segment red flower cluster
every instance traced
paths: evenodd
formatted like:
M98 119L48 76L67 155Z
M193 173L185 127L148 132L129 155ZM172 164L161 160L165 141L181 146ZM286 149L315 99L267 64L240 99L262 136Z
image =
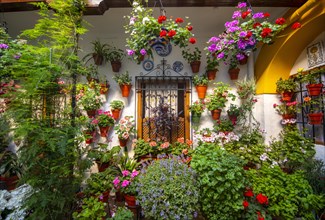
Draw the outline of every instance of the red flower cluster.
M299 22L295 22L291 27L293 30L297 29L301 27L301 24Z
M254 195L253 191L250 189L249 189L245 191L244 196L247 197L253 197Z
M195 44L196 43L196 39L192 37L192 38L189 39L189 41L191 44Z
M160 33L160 37L163 37L167 35L167 31L165 30L161 30Z
M192 31L193 27L191 26L187 26L187 29L188 31Z
M183 23L184 22L182 18L176 18L175 21L177 23Z
M268 203L268 197L263 195L264 194L259 193L261 194L259 194L256 196L256 200L261 204L264 205L262 204L267 205Z
M158 19L158 23L161 24L162 24L163 21L166 21L166 16L159 16Z
M276 19L276 22L275 23L279 25L283 25L285 23L285 19L281 17L281 18Z
M271 34L272 30L273 29L267 28L263 28L263 29L261 34L262 38L265 38Z
M168 37L172 38L175 34L176 36L176 31L175 30L171 30L167 33Z
M244 208L247 208L249 205L248 201L244 200L243 203Z
M264 220L264 218L259 211L258 213L257 211L258 217L258 219L256 220Z
M251 13L248 11L245 11L244 13L243 11L241 15L242 19L244 19Z
M270 17L270 14L267 12L266 12L262 15L264 15L264 18Z
M260 26L261 26L261 23L257 22L258 23L254 23L253 28L255 29Z

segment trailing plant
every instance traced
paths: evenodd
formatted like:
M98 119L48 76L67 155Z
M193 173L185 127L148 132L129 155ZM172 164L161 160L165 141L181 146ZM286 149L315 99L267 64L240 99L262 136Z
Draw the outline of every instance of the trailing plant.
M243 168L243 161L237 157L221 149L218 145L211 143L202 143L196 148L191 162L191 166L198 173L198 183L200 191L200 203L204 215L209 219L239 219L240 215L244 208L242 204L243 200L242 193L245 189L246 181ZM217 205L211 205L213 204L219 204Z
M195 176L195 172L185 164L181 162L176 158L169 159L164 159L154 162L141 171L141 172L137 186L138 195L137 197L140 204L146 217L153 219L192 219L197 216L199 195L197 182ZM167 206L169 210L165 210Z
M91 43L93 47L92 49L93 51L87 54L83 57L83 60L87 62L86 63L91 59L95 59L94 55L95 56L100 56L102 60L103 61L107 61L107 55L109 52L109 45L104 43L104 44L98 39L92 42ZM98 64L96 65L100 65L102 64Z
M187 49L182 51L182 55L185 60L189 63L191 63L195 61L200 61L201 59L201 52L198 47L195 47L193 51L191 51L188 47Z
M207 86L209 82L208 78L206 76L202 76L196 75L193 77L193 84L196 86Z

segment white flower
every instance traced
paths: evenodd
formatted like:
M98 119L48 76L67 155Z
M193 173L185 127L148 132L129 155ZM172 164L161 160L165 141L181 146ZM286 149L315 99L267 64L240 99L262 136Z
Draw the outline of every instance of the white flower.
M143 25L144 24L147 22L151 20L147 17L144 17L142 21Z
M262 161L266 161L268 158L267 154L265 153L263 153L260 157L261 162Z
M134 1L132 5L135 7L139 5L139 3L135 1Z
M271 165L272 169L274 166L278 166L278 163L275 161L273 161Z

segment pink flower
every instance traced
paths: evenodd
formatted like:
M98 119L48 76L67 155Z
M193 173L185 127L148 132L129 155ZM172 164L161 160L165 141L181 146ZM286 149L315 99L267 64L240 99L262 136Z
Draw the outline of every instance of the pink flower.
M158 146L156 145L158 144L154 141L152 141L148 144L152 147Z
M97 119L93 119L91 123L92 124L98 125L96 124L98 124L98 120Z
M170 144L168 143L170 142L163 142L165 143L161 144L161 148L166 149L164 148L168 148Z
M130 184L130 181L126 180L123 181L121 186L125 188L126 187Z
M131 178L132 178L136 177L139 173L137 170L134 170L131 174Z
M276 108L278 106L275 102L273 105L273 108Z
M123 169L122 174L124 177L129 175L130 172L128 170L124 170Z
M116 177L113 181L114 186L117 187L120 182L119 177Z
M183 138L179 138L176 140L180 143L184 143L184 138L182 137Z

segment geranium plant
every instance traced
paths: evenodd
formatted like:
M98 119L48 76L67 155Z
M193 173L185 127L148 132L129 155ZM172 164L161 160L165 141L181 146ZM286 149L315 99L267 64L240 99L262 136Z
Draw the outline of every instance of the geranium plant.
M126 17L128 24L124 26L126 34L131 34L126 38L128 50L127 51L128 55L133 56L135 60L141 56L148 55L153 57L152 49L151 45L158 41L166 43L170 42L183 48L187 46L189 42L193 44L197 41L196 40L191 32L193 28L190 23L183 25L184 21L182 18L177 17L174 19L168 18L163 14L157 18L153 17L153 10L149 8L142 5L140 0L135 0L132 4L132 9L131 14Z
M283 115L287 114L288 115L296 115L297 112L299 112L298 103L297 101L292 101L294 102L283 102L279 105L275 103L274 105L273 103L273 109L274 107L278 114Z
M196 86L204 86L208 85L209 81L207 77L206 76L202 76L196 75L193 77L193 84Z
M205 108L205 104L204 101L200 100L196 100L190 107L190 110L192 114L195 113L195 114L199 114L199 115L203 113L206 107Z
M209 110L223 109L226 105L225 105L229 98L230 99L234 101L236 97L233 94L229 93L230 87L228 84L224 84L223 82L217 82L219 83L215 83L215 87L210 95L209 93L206 98L205 101L208 111Z
M191 63L195 61L200 61L201 59L201 52L198 47L195 47L193 51L190 50L190 48L186 48L188 49L182 51L182 55L185 60L189 63Z
M98 126L101 127L113 126L115 122L114 118L113 117L113 116L110 111L105 111L105 112L102 110L98 110L98 114L97 118L98 122Z
M131 85L132 83L132 78L129 74L127 70L125 73L119 74L115 74L113 77L114 80L120 85Z
M116 133L117 134L119 139L121 139L125 140L129 138L129 137L135 133L135 126L133 118L133 116L126 116L119 121L119 124L116 125L114 129Z
M119 110L123 109L124 105L124 102L120 100L112 100L110 103L111 110L112 109L119 109Z
M293 78L285 79L280 78L276 83L276 89L277 93L282 94L280 93L287 92L293 92L295 91L297 87L297 83L295 82Z
M243 217L244 219L253 220L270 220L272 219L270 215L268 214L267 210L268 202L268 198L267 196L262 194L263 193L255 194L251 188L246 188L245 192L244 193L244 198L243 202L244 210Z
M136 188L139 171L135 170L134 169L131 173L129 170L123 170L122 172L122 176L116 176L116 177L113 181L113 182L115 189L120 189L121 191L122 192L128 195L137 195L137 191Z

